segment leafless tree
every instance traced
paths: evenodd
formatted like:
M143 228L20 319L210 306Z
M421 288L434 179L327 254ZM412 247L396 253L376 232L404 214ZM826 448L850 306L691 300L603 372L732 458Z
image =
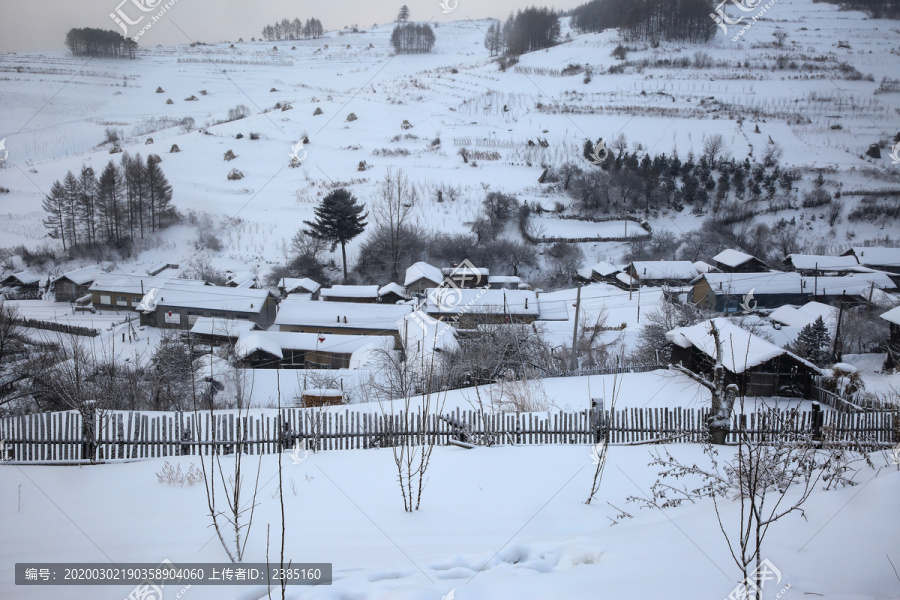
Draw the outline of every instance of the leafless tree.
M834 227L839 220L839 219L844 207L844 202L841 198L833 197L830 202L828 208L828 220L829 226Z
M703 152L709 164L710 168L715 168L717 165L725 150L723 136L720 134L714 134L704 137L704 141Z
M390 249L391 281L399 281L400 265L403 250L401 245L403 230L417 201L418 194L402 170L395 172L389 167L379 188L379 198L372 207L371 212L377 226L383 228L390 234Z
M611 416L615 411L616 404L621 390L620 373L617 372L613 379L608 410L605 406L598 408L594 418L599 418L601 422L594 425L600 427L600 439L596 441L591 453L592 460L596 466L589 496L585 503L589 505L599 491L607 461L610 438L610 428L605 426L606 410ZM605 389L603 398L606 398Z

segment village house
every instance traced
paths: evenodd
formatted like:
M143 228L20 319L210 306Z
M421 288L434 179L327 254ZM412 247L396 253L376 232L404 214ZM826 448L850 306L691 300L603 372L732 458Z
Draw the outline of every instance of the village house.
M41 296L41 277L27 270L25 270L10 275L0 282L0 294L13 299L39 299Z
M853 247L842 254L845 256L851 255L855 257L859 264L876 270L888 272L900 276L900 248L878 247Z
M141 312L140 325L171 329L177 328L184 329L191 328L201 316L225 320L246 320L265 327L273 323L277 310L277 299L269 292L265 290L211 286L185 285L182 280L169 280L162 285L150 289L136 308Z
M358 303L377 303L379 300L379 286L375 285L335 285L330 288L322 288L320 291L320 296L323 301L335 302Z
M250 271L237 271L233 272L229 271L226 274L226 281L225 285L228 287L241 288L251 288L255 289L259 287L257 275Z
M540 315L536 292L524 290L463 289L449 288L438 288L428 291L422 310L431 318L450 322L463 329L470 329L480 324L533 323Z
M616 275L623 271L620 267L604 261L602 261L590 267L585 267L578 270L576 279L585 282L603 282L616 285L620 285L616 279Z
M396 283L391 282L383 286L378 289L378 301L382 303L391 304L396 304L405 301L409 299L405 288Z
M161 287L171 281L177 282L182 287L189 286L196 287L209 286L207 282L201 280L183 279L135 274L116 273L99 273L89 288L94 307L98 309L117 310L131 310L138 306L145 295L151 289Z
M855 255L834 256L803 254L789 254L784 261L785 265L790 269L798 272L805 276L824 275L842 275L861 270Z
M442 286L444 282L444 277L440 269L424 262L416 262L406 270L404 285L407 293L415 295L422 294L428 289Z
M823 276L803 277L805 288L812 293L813 298L826 303L835 303L841 301L847 301L860 304L871 302L876 290L880 292L896 290L896 286L893 280L885 273L866 269L866 272L853 273L843 276Z
M737 384L742 394L752 397L761 396L795 396L812 399L813 376L821 375L820 369L813 364L741 328L724 318L718 318L711 321L705 321L689 327L676 328L666 333L667 339L673 344L672 363L681 365L694 373L710 375L717 359L711 323L715 323L723 349L722 363L726 373L726 384Z
M880 315L879 317L889 323L889 333L886 356L882 370L890 373L900 368L900 307L896 307Z
M753 256L734 249L727 249L712 257L716 267L719 271L726 273L741 273L764 272L770 269L765 263Z
M89 289L98 275L102 273L101 267L95 265L71 271L64 274L58 277L52 281L55 294L55 301L60 302L74 302L86 296L90 296Z
M309 294L312 300L319 300L321 285L313 280L308 278L288 278L284 277L280 280L278 288L281 294L282 298L294 293Z
M516 276L500 275L490 275L488 278L488 285L490 289L507 289L511 290L524 289L531 289L528 285L523 283L520 277Z
M637 285L659 287L666 285L671 286L689 285L699 274L691 261L633 261L624 269L624 273L631 277Z
M381 336L303 333L274 331L241 332L235 347L235 355L243 365L251 368L268 369L284 368L289 369L357 369L364 368L379 360L384 351L394 351L397 341L393 335Z
M741 312L757 308L764 309L777 308L786 304L801 304L810 299L811 291L806 289L803 279L799 273L768 272L764 273L707 273L695 279L691 296L691 302L701 307L724 313Z
M190 331L190 335L197 346L219 346L225 344L235 344L240 334L259 330L260 326L256 323L248 320L238 319L224 319L212 317L197 317Z
M479 268L466 264L444 268L441 271L443 279L462 289L472 289L487 286L490 273L489 269L485 268Z
M385 304L361 304L346 302L313 301L288 297L282 302L274 322L279 331L289 332L376 336L392 335L400 343L399 323L403 317L413 311L413 307L409 305Z

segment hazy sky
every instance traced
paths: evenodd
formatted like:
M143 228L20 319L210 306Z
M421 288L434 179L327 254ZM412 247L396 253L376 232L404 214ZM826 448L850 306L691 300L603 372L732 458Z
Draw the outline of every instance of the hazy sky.
M527 2L512 0L446 0L448 7L457 6L449 14L443 14L439 0L174 0L174 4L157 23L140 38L140 46L177 44L195 41L214 42L259 37L262 26L283 19L319 17L327 31L355 24L364 27L392 21L403 3L409 6L412 20L441 22L492 17L503 19L516 10L533 4L567 10L582 3L586 0L558 0ZM95 27L121 31L109 15L118 8L134 22L140 15L153 15L170 0L123 0L89 0L0 0L0 52L64 48L64 35L71 27ZM152 13L141 12L135 4L156 7Z

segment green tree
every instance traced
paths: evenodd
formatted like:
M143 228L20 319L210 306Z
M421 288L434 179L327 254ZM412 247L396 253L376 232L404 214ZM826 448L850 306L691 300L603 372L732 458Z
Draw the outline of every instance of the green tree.
M403 5L400 9L396 20L399 22L407 22L409 18L410 11L407 5Z
M797 339L790 345L790 350L820 367L824 367L833 360L831 349L831 337L821 315L814 322L803 327Z
M368 213L364 213L364 207L357 202L357 198L344 188L340 188L333 191L324 198L319 206L314 209L315 221L303 221L309 228L304 232L318 239L324 240L332 244L332 252L339 243L342 251L344 281L347 276L346 243L353 239L364 231L367 224Z

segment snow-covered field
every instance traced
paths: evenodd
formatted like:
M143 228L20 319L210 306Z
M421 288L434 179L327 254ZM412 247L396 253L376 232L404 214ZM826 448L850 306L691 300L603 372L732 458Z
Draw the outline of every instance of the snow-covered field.
M288 598L438 600L454 590L458 600L641 598L727 598L740 579L718 526L710 499L663 511L642 509L626 500L630 496L646 497L656 478L649 447L612 447L600 492L592 505L585 505L594 468L588 447L437 448L434 454L420 511L404 514L391 450L339 451L317 454L296 466L287 454L282 460L287 534L285 556L296 562L332 562L333 586L289 588ZM228 560L209 525L203 484L175 488L156 481L164 460L90 467L0 467L0 515L4 524L0 552L0 594L5 598L125 599L131 587L13 587L13 562L175 562L220 562ZM764 556L781 572L780 582L767 583L764 598L773 598L789 584L785 598L897 599L900 584L891 566L900 552L897 519L900 473L883 454L871 456L877 469L863 468L856 477L858 485L833 491L815 491L805 507L805 518L796 513L773 525L763 547ZM245 561L266 562L266 531L270 527L269 559L278 554L281 527L275 456L264 456L256 508ZM267 596L264 587L193 587L182 597L256 600ZM666 448L683 461L705 464L699 445L673 445ZM719 503L725 524L736 525L738 504ZM184 471L198 459L172 458ZM619 508L634 516L613 526ZM167 600L179 589L166 589Z

